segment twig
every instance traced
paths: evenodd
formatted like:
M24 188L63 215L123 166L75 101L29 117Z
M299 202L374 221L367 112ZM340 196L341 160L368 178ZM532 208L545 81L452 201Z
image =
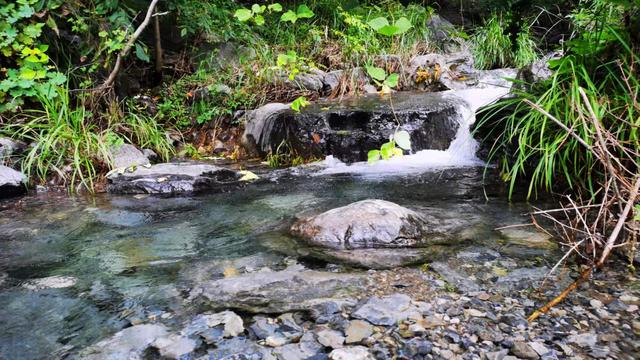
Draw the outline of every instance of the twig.
M152 0L150 4L145 17L143 21L129 39L128 41L118 55L113 69L108 77L102 85L98 89L98 91L103 91L112 86L122 66L123 59L128 55L131 49L137 40L149 23L153 14L155 8L159 0Z
M570 128L565 125L552 115L548 113L548 112L538 105L527 99L524 99L524 102L531 106L538 111L553 121L559 126L572 136L581 144L587 148L588 150L592 151L592 147L588 144Z

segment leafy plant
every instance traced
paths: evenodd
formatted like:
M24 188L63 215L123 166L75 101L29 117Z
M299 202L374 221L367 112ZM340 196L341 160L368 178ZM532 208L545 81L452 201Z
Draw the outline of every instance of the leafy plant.
M513 64L517 67L523 67L532 63L538 58L535 41L532 39L528 30L523 30L518 33L516 40L516 48L515 52L513 56Z
M510 37L505 31L507 24L502 15L493 14L484 25L478 28L473 40L474 45L473 50L476 67L480 69L489 69L495 67L505 67L509 65L511 60L511 53L512 43Z
M378 86L378 87L382 87L381 93L386 94L391 92L391 88L397 87L399 80L399 75L396 73L389 74L387 77L386 71L383 68L371 66L366 67L367 72Z
M278 13L282 11L282 5L278 3L267 5L253 4L251 9L243 8L236 10L234 15L238 20L242 22L246 22L251 20L257 25L265 25L265 19L262 14L266 11L270 12Z
M301 96L297 98L291 103L290 108L296 112L301 112L301 109L309 105L311 103L303 96Z
M368 153L368 162L371 164L375 163L381 159L385 161L394 157L399 157L403 156L403 150L411 150L411 144L410 135L407 131L395 129L397 130L390 136L389 141L382 145L379 150L370 150Z
M413 27L410 21L405 17L401 17L392 24L384 17L378 17L369 21L368 25L381 35L392 37L398 35L404 34Z
M313 11L305 4L302 4L298 6L296 13L292 10L288 10L287 12L283 13L280 19L281 22L289 22L294 24L300 19L304 19L313 18L315 15Z

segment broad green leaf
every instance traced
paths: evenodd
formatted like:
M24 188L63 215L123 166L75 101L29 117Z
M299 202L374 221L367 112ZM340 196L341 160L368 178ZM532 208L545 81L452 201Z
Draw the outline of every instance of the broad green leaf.
M372 150L368 152L368 163L372 164L380 160L381 155L380 150Z
M397 73L392 73L394 74L390 74L384 82L384 84L392 88L398 86L399 76Z
M138 58L139 59L143 61L148 62L150 61L150 59L145 50L143 46L138 43L136 43L135 46L135 53Z
M392 156L395 157L402 157L404 155L402 149L398 148L399 147L394 147L392 150Z
M266 9L266 6L264 5L253 4L252 7L252 12L255 14L259 14L263 13Z
M280 12L283 10L282 5L278 3L276 3L268 5L268 10L274 12Z
M291 11L293 10L288 10L287 12L283 13L280 19L280 21L285 22L289 22L294 23L297 21L298 17L295 12Z
M48 76L50 80L49 81L55 85L59 85L58 86L63 84L67 81L67 77L63 74L59 72L52 72L54 73L49 73Z
M381 68L372 66L368 66L366 67L368 75L370 76L374 79L380 81L384 81L386 76L385 70Z
M32 80L36 78L37 77L37 73L35 70L28 68L22 68L20 72L20 78L23 79L28 80Z
M410 134L406 131L403 130L395 132L394 136L394 140L399 148L406 150L411 150L411 145Z
M252 18L253 14L251 10L244 8L236 10L236 11L234 15L239 21L244 22L245 22Z
M261 15L256 15L254 18L255 23L260 26L265 24L265 20L263 16Z
M303 4L299 6L297 10L297 17L300 18L311 18L315 15L313 11L306 5Z
M386 143L385 143L381 146L380 151L382 159L387 160L393 157L393 149L395 148L395 144L392 142L388 142Z
M393 36L399 33L399 29L397 26L393 25L386 25L377 30L377 32L383 35L388 36Z
M398 32L395 34L401 34L406 32L413 27L413 26L409 20L405 17L400 17L394 24L394 26L398 28Z
M302 96L297 98L291 103L290 108L296 112L300 112L302 108L303 108L309 105L311 103L304 97Z
M376 31L377 31L383 27L389 25L389 23L387 19L383 17L379 17L373 19L368 22L368 25L374 29Z

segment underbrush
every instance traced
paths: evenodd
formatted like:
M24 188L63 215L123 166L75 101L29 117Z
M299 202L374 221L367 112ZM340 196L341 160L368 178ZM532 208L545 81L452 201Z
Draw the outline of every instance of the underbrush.
M530 64L537 59L538 55L535 41L531 37L530 33L527 27L520 27L514 42L507 31L510 20L508 15L494 14L486 21L484 25L478 28L473 38L473 51L476 67L479 69L489 69L493 68L514 66L520 68Z
M31 181L43 183L48 180L53 184L65 186L72 191L94 191L103 176L112 166L112 148L127 142L155 150L161 158L166 159L174 152L171 140L167 138L165 130L160 127L154 118L147 118L134 114L129 114L119 122L107 116L95 116L82 102L72 103L68 88L59 87L54 90L55 96L37 96L41 109L26 111L14 117L9 124L4 125L0 131L0 135L7 136L31 144L20 163L20 167Z

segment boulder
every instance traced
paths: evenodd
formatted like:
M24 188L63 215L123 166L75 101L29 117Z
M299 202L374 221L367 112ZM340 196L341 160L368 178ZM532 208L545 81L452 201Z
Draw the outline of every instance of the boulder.
M310 244L327 248L339 250L388 248L417 248L447 242L448 236L432 225L420 214L391 202L380 200L363 200L346 206L330 210L318 215L297 221L291 228L291 233L295 236L303 239Z
M138 166L132 171L126 170L113 172L107 175L109 193L128 194L161 194L170 195L211 191L217 192L226 191L240 186L243 173L209 164L183 162L181 163L164 163L147 166Z
M320 101L309 106L300 113L293 112L286 104L268 104L247 114L245 131L241 142L251 155L264 156L269 153L275 153L283 142L289 145L290 149L298 155L308 158L322 158L330 154L344 162L366 161L369 150L379 148L398 127L411 133L412 151L428 149L446 150L455 137L468 105L459 98L443 93L422 93L403 92L393 94L389 97L381 97L376 94L338 100Z
M110 149L113 163L113 167L117 169L121 169L128 168L134 166L141 166L148 165L150 162L148 158L144 154L144 153L134 146L130 144L123 144L119 146L115 146Z
M517 78L525 83L523 84L529 85L550 79L553 75L553 71L549 68L549 61L558 59L562 58L563 54L564 53L560 50L551 52L527 66L521 69L518 74Z
M308 270L298 265L293 265L281 271L269 271L245 274L229 278L220 279L204 283L196 287L191 291L190 298L202 302L207 307L213 309L235 309L255 313L280 313L292 311L304 311L313 309L327 299L342 299L351 297L364 289L366 281L365 275L334 273Z
M133 326L122 330L110 337L82 350L79 354L79 358L86 359L116 360L121 359L128 359L132 360L139 359L143 359L144 352L148 348L158 339L168 335L168 330L165 326L156 324L144 324Z
M344 70L336 70L327 73L324 78L324 92L330 94L337 90L340 85L341 81L343 78L345 73Z
M0 198L4 198L18 195L22 194L26 192L26 176L20 172L6 166L0 164Z

